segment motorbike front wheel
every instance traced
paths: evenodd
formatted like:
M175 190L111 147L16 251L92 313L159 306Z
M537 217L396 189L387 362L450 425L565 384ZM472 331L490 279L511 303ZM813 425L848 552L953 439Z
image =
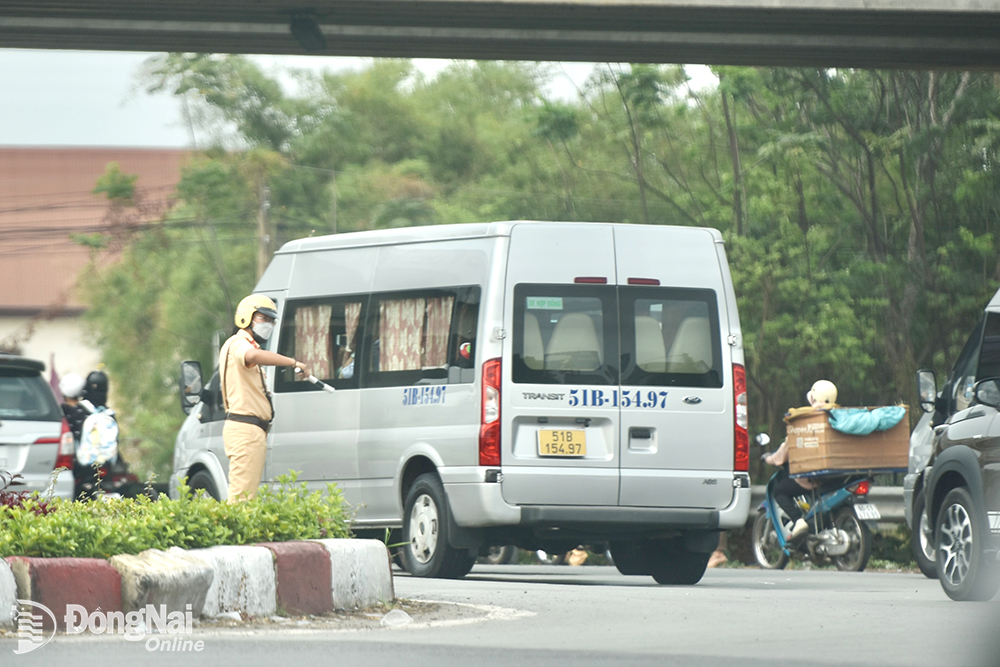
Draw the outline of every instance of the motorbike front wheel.
M873 538L870 531L866 524L858 519L852 507L844 507L836 513L834 520L835 528L846 531L851 542L849 550L843 555L831 557L838 570L860 572L864 570L871 555Z
M752 535L754 555L761 568L775 570L784 569L788 562L789 558L780 545L776 531L765 510L760 510L754 522Z

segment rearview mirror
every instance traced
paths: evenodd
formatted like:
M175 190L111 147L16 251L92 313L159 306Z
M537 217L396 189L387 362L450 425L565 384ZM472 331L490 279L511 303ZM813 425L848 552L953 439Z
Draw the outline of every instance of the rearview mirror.
M995 408L1000 408L1000 379L992 378L978 382L975 386L975 396L978 403Z
M181 365L180 388L181 407L186 414L190 414L191 410L201 401L201 395L203 386L202 373L200 363L196 361L184 361Z
M934 411L937 393L936 384L936 378L934 372L930 370L917 370L917 381L920 405L924 412L929 413Z

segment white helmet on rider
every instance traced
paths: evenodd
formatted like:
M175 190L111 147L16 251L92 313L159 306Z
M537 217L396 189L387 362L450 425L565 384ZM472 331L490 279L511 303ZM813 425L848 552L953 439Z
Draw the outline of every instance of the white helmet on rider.
M818 380L812 386L810 390L807 394L807 399L810 404L815 407L831 407L836 405L838 394L836 385L828 380Z
M74 373L69 373L61 378L59 384L59 389L62 395L66 398L77 398L81 397L85 386L85 381L83 377Z

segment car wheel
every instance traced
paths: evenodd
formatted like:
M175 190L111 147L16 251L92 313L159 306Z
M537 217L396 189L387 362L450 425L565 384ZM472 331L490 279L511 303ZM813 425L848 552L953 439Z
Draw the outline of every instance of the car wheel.
M210 474L204 471L199 471L192 476L188 482L188 485L193 495L198 496L200 491L204 491L215 500L219 500L219 495L214 482Z
M647 543L648 557L652 563L652 569L651 573L655 581L662 585L693 585L700 581L706 571L711 552L695 552L687 550L679 540Z
M480 558L480 561L486 564L498 565L505 564L516 564L518 561L518 549L513 545L505 545L501 546L491 546L485 555Z
M913 518L914 526L911 530L911 539L913 555L920 571L927 577L933 579L937 579L936 551L934 544L934 530L926 515L925 508L925 496L923 490L916 495L913 504Z
M476 559L466 550L454 549L448 542L450 514L442 483L436 474L428 473L418 476L409 490L404 507L403 536L402 558L404 569L413 576L437 578L461 578L470 571Z
M762 569L779 570L784 569L789 560L789 556L783 550L772 522L768 517L766 511L760 510L755 520L752 531L752 542L755 558Z
M955 601L982 601L991 599L1000 587L1000 572L995 564L987 562L985 548L989 538L988 526L981 525L971 495L963 486L951 490L946 496L938 515L935 531L935 543L937 550L937 573L946 594Z
M634 540L616 541L609 543L609 550L612 555L614 564L621 574L629 576L636 575L648 575L652 573L652 568L646 556L646 552L642 543Z
M835 514L834 521L834 527L847 533L851 543L849 549L845 554L831 557L838 570L860 572L864 570L871 556L873 539L870 530L866 524L858 519L852 507L844 507Z

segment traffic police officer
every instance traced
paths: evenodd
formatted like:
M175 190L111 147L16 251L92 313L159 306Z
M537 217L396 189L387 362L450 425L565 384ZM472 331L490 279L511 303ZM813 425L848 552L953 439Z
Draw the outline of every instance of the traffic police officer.
M255 497L262 477L266 454L266 436L273 418L273 407L270 394L267 390L262 366L278 366L293 367L308 375L306 365L292 358L262 349L273 332L277 312L275 303L267 296L254 294L246 297L238 305L235 315L236 333L225 342L220 351L219 363L222 394L226 417L223 433L225 452L229 460L229 476L228 501L234 502Z

